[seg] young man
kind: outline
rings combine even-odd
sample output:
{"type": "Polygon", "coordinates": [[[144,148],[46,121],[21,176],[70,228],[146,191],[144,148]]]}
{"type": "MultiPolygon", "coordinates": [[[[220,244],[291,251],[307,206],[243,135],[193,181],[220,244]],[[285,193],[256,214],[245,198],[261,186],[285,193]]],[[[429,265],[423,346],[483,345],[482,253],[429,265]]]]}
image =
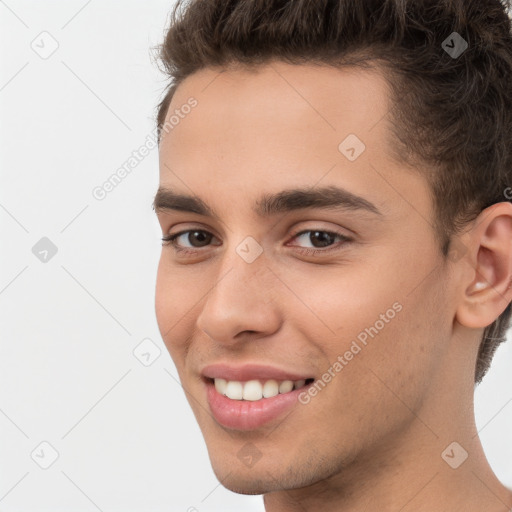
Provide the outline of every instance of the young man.
{"type": "Polygon", "coordinates": [[[193,0],[181,11],[178,3],[160,55],[173,81],[158,109],[160,184],[154,203],[164,238],[157,279],[156,314],[162,337],[175,363],[186,395],[204,436],[214,472],[223,486],[242,494],[263,494],[266,512],[318,511],[439,512],[508,512],[512,507],[512,492],[499,481],[487,462],[474,424],[473,395],[508,327],[512,294],[512,72],[512,34],[505,3],[494,0],[316,0],[193,0]]]}

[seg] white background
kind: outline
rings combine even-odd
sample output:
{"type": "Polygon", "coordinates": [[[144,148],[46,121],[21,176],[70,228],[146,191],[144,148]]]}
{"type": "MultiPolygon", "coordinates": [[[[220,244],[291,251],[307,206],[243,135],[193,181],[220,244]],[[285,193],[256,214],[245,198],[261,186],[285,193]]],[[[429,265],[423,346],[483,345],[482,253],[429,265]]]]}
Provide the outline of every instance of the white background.
{"type": "MultiPolygon", "coordinates": [[[[176,370],[160,338],[154,312],[154,290],[161,235],[151,204],[158,182],[158,161],[156,148],[101,202],[93,197],[92,190],[106,181],[154,131],[153,115],[166,81],[150,57],[150,48],[161,41],[173,2],[161,0],[115,2],[111,0],[52,1],[10,0],[0,3],[1,68],[0,73],[1,186],[0,191],[1,254],[0,275],[1,348],[0,357],[0,512],[84,512],[199,511],[263,511],[262,498],[233,494],[220,485],[212,472],[203,438],[176,377],[176,370]],[[132,352],[147,337],[162,353],[146,368],[132,352]],[[31,251],[41,237],[48,237],[59,251],[44,264],[31,251]],[[39,36],[46,30],[60,46],[49,58],[42,59],[30,45],[51,48],[50,36],[39,36]],[[51,450],[42,443],[46,441],[59,453],[56,461],[46,470],[36,463],[50,462],[51,450]]],[[[476,392],[477,423],[489,461],[503,483],[512,488],[512,343],[500,347],[490,372],[476,392]]]]}

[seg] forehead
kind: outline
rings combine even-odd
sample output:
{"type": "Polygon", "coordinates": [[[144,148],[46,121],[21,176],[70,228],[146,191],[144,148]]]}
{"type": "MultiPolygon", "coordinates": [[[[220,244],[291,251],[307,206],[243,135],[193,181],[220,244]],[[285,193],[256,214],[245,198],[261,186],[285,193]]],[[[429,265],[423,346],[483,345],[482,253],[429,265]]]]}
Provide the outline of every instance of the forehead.
{"type": "Polygon", "coordinates": [[[171,130],[162,136],[161,155],[166,161],[185,153],[189,159],[196,152],[226,158],[226,148],[233,157],[235,153],[242,159],[264,154],[286,154],[288,162],[292,156],[299,162],[306,154],[313,159],[318,153],[336,159],[340,157],[338,146],[349,134],[354,134],[368,146],[380,144],[387,131],[382,121],[389,109],[387,82],[379,72],[353,68],[336,68],[318,65],[293,65],[276,61],[259,67],[206,68],[187,77],[177,89],[169,107],[166,119],[171,130]],[[198,103],[194,108],[184,108],[192,99],[198,103]]]}
{"type": "MultiPolygon", "coordinates": [[[[386,155],[389,144],[388,113],[390,109],[389,87],[385,77],[376,69],[340,68],[316,65],[293,65],[277,61],[255,68],[203,69],[188,77],[177,89],[167,112],[167,120],[180,114],[178,123],[167,133],[163,134],[160,149],[160,176],[162,185],[185,192],[211,196],[212,191],[223,192],[221,188],[260,191],[263,187],[274,191],[289,188],[292,183],[309,186],[337,184],[366,197],[376,204],[383,204],[382,198],[400,199],[387,182],[406,179],[415,180],[414,186],[421,188],[425,186],[417,174],[398,166],[386,155]],[[343,150],[346,139],[361,154],[354,160],[349,160],[343,150]],[[192,100],[197,102],[194,108],[180,110],[192,100]]],[[[414,201],[421,202],[418,191],[409,191],[405,193],[414,196],[414,201]]],[[[424,209],[427,213],[431,206],[425,202],[424,209]]]]}
{"type": "MultiPolygon", "coordinates": [[[[191,127],[196,119],[203,125],[207,122],[212,131],[217,127],[240,129],[253,127],[253,132],[258,129],[262,138],[265,133],[289,132],[293,126],[295,132],[310,132],[309,127],[340,137],[347,131],[361,135],[374,128],[389,110],[389,87],[383,75],[377,68],[365,69],[354,67],[336,68],[318,64],[296,65],[276,61],[251,68],[239,65],[226,68],[205,68],[186,78],[176,90],[167,113],[166,121],[192,97],[198,100],[198,104],[189,115],[190,120],[186,124],[191,127]]],[[[176,136],[185,130],[176,127],[172,130],[176,136]]],[[[240,135],[245,135],[249,132],[245,130],[240,135]]]]}

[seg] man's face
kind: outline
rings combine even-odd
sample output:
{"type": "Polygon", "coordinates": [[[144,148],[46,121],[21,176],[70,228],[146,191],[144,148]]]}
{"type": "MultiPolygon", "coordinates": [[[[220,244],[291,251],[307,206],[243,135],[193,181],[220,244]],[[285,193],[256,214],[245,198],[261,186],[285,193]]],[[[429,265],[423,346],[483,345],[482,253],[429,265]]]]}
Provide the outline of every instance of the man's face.
{"type": "MultiPolygon", "coordinates": [[[[160,148],[160,187],[201,199],[217,216],[170,209],[156,210],[164,236],[190,230],[173,241],[180,248],[194,252],[182,255],[170,245],[163,246],[157,277],[156,312],[160,332],[177,368],[185,393],[205,438],[214,472],[226,487],[241,493],[263,493],[274,489],[303,487],[341,473],[344,468],[370,460],[384,464],[403,435],[433,436],[420,417],[436,424],[433,392],[446,377],[445,364],[456,306],[450,298],[450,283],[433,232],[433,209],[425,179],[392,161],[389,156],[389,100],[387,84],[377,72],[273,63],[253,73],[239,69],[227,71],[203,70],[187,78],[177,89],[166,118],[180,111],[179,121],[163,138],[160,148]],[[277,209],[267,216],[255,212],[263,197],[294,189],[314,192],[326,187],[342,188],[374,205],[277,209]],[[262,386],[275,375],[309,379],[301,389],[258,400],[238,400],[218,394],[210,378],[212,374],[240,381],[258,380],[262,386]],[[192,108],[181,109],[192,96],[198,103],[192,108]],[[229,367],[209,368],[217,363],[229,367]]],[[[228,385],[233,397],[243,388],[236,382],[228,385]]],[[[258,397],[258,384],[250,387],[258,397]]]]}

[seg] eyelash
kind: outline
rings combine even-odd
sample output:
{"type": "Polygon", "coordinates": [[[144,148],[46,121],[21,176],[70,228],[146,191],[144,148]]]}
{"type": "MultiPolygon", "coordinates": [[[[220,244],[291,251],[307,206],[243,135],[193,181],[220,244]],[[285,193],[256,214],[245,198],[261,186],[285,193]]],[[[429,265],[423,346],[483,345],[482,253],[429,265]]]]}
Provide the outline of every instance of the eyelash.
{"type": "MultiPolygon", "coordinates": [[[[315,229],[309,229],[307,230],[300,231],[293,235],[292,240],[306,233],[318,232],[338,237],[342,242],[341,244],[337,244],[324,249],[299,248],[297,249],[299,253],[307,255],[316,255],[328,253],[334,250],[341,250],[343,246],[353,241],[352,239],[341,233],[331,231],[315,229]]],[[[182,255],[195,255],[202,248],[192,249],[184,249],[177,246],[174,242],[178,237],[184,234],[194,232],[198,232],[212,234],[205,230],[195,229],[190,229],[162,237],[162,245],[171,245],[176,253],[182,255]]]]}

